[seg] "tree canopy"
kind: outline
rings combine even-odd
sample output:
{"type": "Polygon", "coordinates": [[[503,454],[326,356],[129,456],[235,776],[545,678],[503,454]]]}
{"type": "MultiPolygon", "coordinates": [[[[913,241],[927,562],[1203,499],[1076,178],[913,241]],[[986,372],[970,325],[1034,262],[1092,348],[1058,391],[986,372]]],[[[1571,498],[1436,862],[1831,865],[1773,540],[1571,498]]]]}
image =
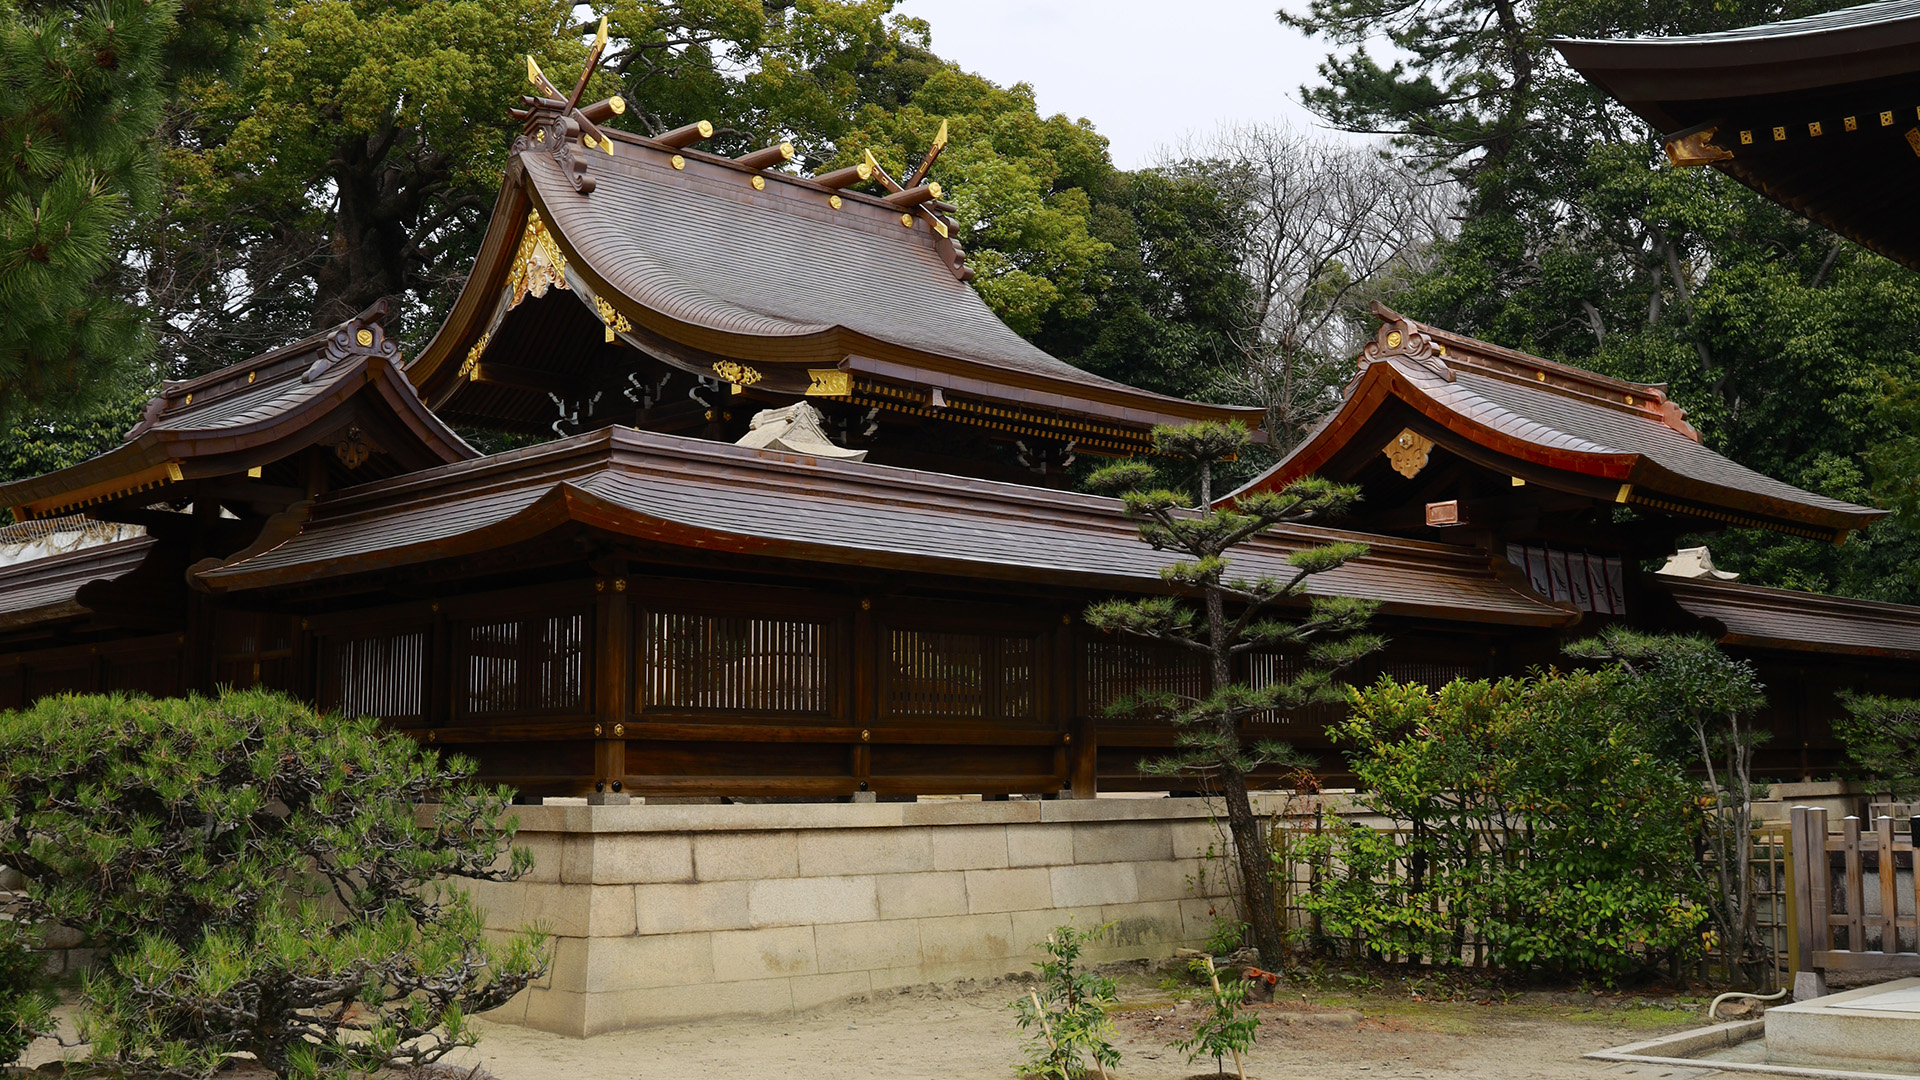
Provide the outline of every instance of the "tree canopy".
{"type": "Polygon", "coordinates": [[[1912,388],[1920,377],[1920,277],[1790,214],[1714,170],[1669,168],[1653,131],[1561,63],[1548,44],[1552,38],[1697,33],[1790,18],[1847,1],[1666,0],[1648,5],[1589,0],[1552,5],[1491,0],[1310,0],[1279,13],[1279,21],[1323,38],[1332,49],[1304,100],[1330,121],[1346,130],[1384,134],[1397,150],[1456,182],[1464,201],[1458,234],[1436,246],[1430,269],[1409,279],[1393,306],[1427,322],[1620,377],[1667,384],[1711,447],[1758,470],[1833,497],[1892,505],[1901,512],[1837,548],[1773,534],[1732,531],[1713,540],[1717,562],[1757,583],[1911,602],[1920,599],[1920,521],[1911,500],[1912,388]],[[1385,65],[1368,50],[1383,37],[1398,58],[1385,65]]]}
{"type": "Polygon", "coordinates": [[[175,0],[109,0],[85,6],[27,0],[0,0],[0,421],[11,420],[25,409],[83,404],[123,383],[152,347],[145,313],[139,309],[123,263],[127,234],[159,201],[161,178],[160,117],[181,80],[234,64],[246,36],[265,12],[260,0],[213,0],[187,5],[175,0]]]}

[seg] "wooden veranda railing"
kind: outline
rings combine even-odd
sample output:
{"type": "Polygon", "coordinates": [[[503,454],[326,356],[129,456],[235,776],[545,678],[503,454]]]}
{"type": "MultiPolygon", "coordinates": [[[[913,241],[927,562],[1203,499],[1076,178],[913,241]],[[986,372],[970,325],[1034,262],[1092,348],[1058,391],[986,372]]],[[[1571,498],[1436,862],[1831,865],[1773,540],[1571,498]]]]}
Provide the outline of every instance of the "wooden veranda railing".
{"type": "Polygon", "coordinates": [[[1915,829],[1911,818],[1904,833],[1897,831],[1894,817],[1881,816],[1868,825],[1855,815],[1843,819],[1838,834],[1830,833],[1826,809],[1793,806],[1791,813],[1796,950],[1796,999],[1823,993],[1825,971],[1920,969],[1920,922],[1914,914],[1920,906],[1920,878],[1915,875],[1915,829]]]}

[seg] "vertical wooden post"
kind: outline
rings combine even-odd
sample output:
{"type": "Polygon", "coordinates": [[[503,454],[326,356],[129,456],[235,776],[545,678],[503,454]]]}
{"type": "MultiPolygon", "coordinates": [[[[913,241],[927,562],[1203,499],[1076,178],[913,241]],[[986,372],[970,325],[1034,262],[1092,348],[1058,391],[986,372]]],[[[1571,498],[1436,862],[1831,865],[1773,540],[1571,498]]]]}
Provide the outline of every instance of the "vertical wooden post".
{"type": "Polygon", "coordinates": [[[864,597],[859,600],[852,619],[851,679],[849,683],[852,696],[848,715],[859,732],[858,740],[851,745],[849,766],[855,794],[870,792],[871,772],[871,733],[879,713],[880,678],[879,671],[883,649],[872,610],[873,600],[864,597]]]}
{"type": "Polygon", "coordinates": [[[597,737],[594,746],[593,794],[600,797],[619,796],[618,801],[626,801],[626,727],[633,713],[632,658],[632,636],[633,618],[628,599],[627,563],[615,558],[603,564],[601,577],[595,582],[595,614],[592,653],[593,698],[597,737]]]}
{"type": "Polygon", "coordinates": [[[1882,913],[1880,951],[1889,954],[1898,953],[1897,922],[1898,913],[1897,876],[1895,868],[1893,819],[1889,816],[1883,815],[1875,821],[1878,872],[1882,913]]]}
{"type": "Polygon", "coordinates": [[[423,724],[430,729],[446,727],[454,714],[454,667],[453,656],[455,649],[450,621],[438,602],[430,604],[432,616],[427,637],[427,668],[423,699],[423,724]]]}
{"type": "Polygon", "coordinates": [[[1805,857],[1805,806],[1796,806],[1789,809],[1789,830],[1784,862],[1785,881],[1781,893],[1785,908],[1785,925],[1787,929],[1788,979],[1790,985],[1797,982],[1799,972],[1806,968],[1810,945],[1810,932],[1807,927],[1808,905],[1802,894],[1808,876],[1803,865],[1805,857]]]}
{"type": "Polygon", "coordinates": [[[1073,725],[1068,747],[1071,767],[1071,788],[1075,799],[1086,799],[1098,797],[1098,720],[1092,716],[1078,719],[1073,725]]]}
{"type": "Polygon", "coordinates": [[[1910,883],[1913,895],[1915,918],[1916,951],[1920,951],[1920,815],[1909,818],[1909,835],[1908,844],[1910,855],[1910,883]]]}
{"type": "Polygon", "coordinates": [[[1843,820],[1844,862],[1847,940],[1849,952],[1863,952],[1862,941],[1864,934],[1863,873],[1861,849],[1862,821],[1857,815],[1850,815],[1843,820]]]}
{"type": "MultiPolygon", "coordinates": [[[[1830,950],[1832,946],[1831,923],[1831,866],[1827,848],[1827,810],[1815,807],[1808,810],[1809,859],[1808,890],[1810,896],[1811,948],[1815,952],[1830,950]]],[[[1809,966],[1818,967],[1818,959],[1809,955],[1809,966]]]]}
{"type": "Polygon", "coordinates": [[[1824,931],[1827,905],[1825,899],[1827,854],[1825,847],[1825,811],[1798,805],[1790,810],[1792,855],[1794,864],[1796,909],[1793,995],[1794,1001],[1805,1001],[1824,996],[1826,992],[1823,967],[1817,953],[1825,948],[1826,937],[1824,931]]]}

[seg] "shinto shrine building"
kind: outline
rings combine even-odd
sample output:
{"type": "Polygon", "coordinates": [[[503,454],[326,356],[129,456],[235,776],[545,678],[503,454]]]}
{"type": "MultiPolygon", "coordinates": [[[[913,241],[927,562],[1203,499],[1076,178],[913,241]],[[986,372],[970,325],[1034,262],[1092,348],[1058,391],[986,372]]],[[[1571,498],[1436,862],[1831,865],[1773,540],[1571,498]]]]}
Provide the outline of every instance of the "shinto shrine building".
{"type": "MultiPolygon", "coordinates": [[[[547,877],[491,900],[506,921],[546,913],[562,939],[561,972],[518,1016],[578,1033],[675,1016],[791,1008],[892,984],[1016,969],[1034,930],[1072,910],[1128,924],[1136,952],[1205,936],[1182,875],[1208,827],[1190,800],[1087,800],[1099,793],[1165,789],[1136,768],[1172,731],[1103,715],[1108,702],[1151,686],[1200,689],[1206,672],[1190,659],[1093,632],[1079,614],[1100,598],[1162,590],[1161,565],[1111,499],[1065,491],[1074,459],[1149,454],[1152,427],[1210,418],[1260,428],[1261,412],[1154,395],[1088,374],[1032,346],[982,304],[937,184],[864,166],[809,178],[782,171],[786,146],[731,158],[700,152],[703,124],[649,139],[599,127],[619,106],[533,98],[468,283],[435,337],[411,359],[387,337],[382,308],[250,361],[162,389],[119,448],[68,469],[0,486],[15,521],[0,539],[0,708],[65,691],[126,690],[167,696],[224,685],[275,687],[470,755],[525,798],[590,795],[597,805],[524,808],[547,877]],[[874,806],[618,806],[633,799],[877,802],[874,806]],[[550,440],[482,456],[455,427],[550,440]],[[1063,796],[1074,801],[888,805],[928,795],[1063,796]]],[[[1333,538],[1365,541],[1369,554],[1314,580],[1314,589],[1377,600],[1389,647],[1356,675],[1440,683],[1556,663],[1562,644],[1612,623],[1707,634],[1754,661],[1769,689],[1772,731],[1759,771],[1783,779],[1832,770],[1837,690],[1920,694],[1920,609],[1653,572],[1688,534],[1742,526],[1839,543],[1884,513],[1796,489],[1709,451],[1663,387],[1619,381],[1447,332],[1383,309],[1343,405],[1255,486],[1316,474],[1361,485],[1365,498],[1349,521],[1278,529],[1236,557],[1252,573],[1333,538]]],[[[1316,715],[1262,721],[1340,773],[1316,715]]],[[[1799,167],[1770,141],[1743,179],[1763,186],[1799,167]]],[[[1651,89],[1645,115],[1683,126],[1731,113],[1680,108],[1651,89]]],[[[1295,659],[1279,651],[1245,658],[1248,680],[1282,676],[1295,659]]],[[[1845,232],[1851,198],[1825,210],[1845,232]]],[[[1906,240],[1873,234],[1897,258],[1906,240]]]]}

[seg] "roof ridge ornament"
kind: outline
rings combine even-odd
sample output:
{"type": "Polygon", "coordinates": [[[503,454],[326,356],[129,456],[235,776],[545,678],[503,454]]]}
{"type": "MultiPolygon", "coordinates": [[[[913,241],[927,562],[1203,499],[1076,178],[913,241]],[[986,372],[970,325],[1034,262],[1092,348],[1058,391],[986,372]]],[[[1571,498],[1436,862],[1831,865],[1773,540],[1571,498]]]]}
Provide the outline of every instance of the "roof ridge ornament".
{"type": "Polygon", "coordinates": [[[389,302],[384,297],[335,329],[320,350],[320,355],[301,377],[302,383],[310,383],[323,375],[334,365],[351,356],[359,355],[392,358],[398,355],[397,345],[386,337],[383,324],[390,310],[389,302]]]}
{"type": "Polygon", "coordinates": [[[575,190],[584,196],[592,193],[597,181],[587,174],[587,161],[572,152],[575,138],[587,149],[597,149],[612,155],[612,141],[595,123],[594,117],[604,118],[624,113],[625,101],[617,96],[582,108],[578,102],[605,52],[609,37],[608,18],[602,15],[585,64],[571,94],[565,95],[547,78],[532,55],[526,55],[527,77],[541,96],[523,98],[526,110],[511,110],[511,115],[525,121],[522,134],[514,141],[511,152],[516,154],[540,147],[550,152],[575,190]]]}
{"type": "MultiPolygon", "coordinates": [[[[863,151],[863,162],[866,172],[857,174],[860,179],[876,179],[887,191],[884,200],[904,211],[901,215],[901,225],[911,227],[916,212],[927,221],[936,238],[936,249],[957,281],[964,283],[974,278],[974,271],[965,264],[965,249],[951,236],[958,223],[937,211],[953,209],[940,201],[943,194],[939,184],[926,181],[928,173],[947,145],[949,137],[948,123],[944,118],[927,152],[904,184],[890,176],[868,148],[863,151]]],[[[849,169],[827,174],[832,186],[843,186],[854,181],[845,178],[849,169]]]]}
{"type": "Polygon", "coordinates": [[[1399,314],[1375,300],[1369,309],[1381,322],[1374,341],[1368,343],[1362,351],[1361,365],[1363,369],[1374,362],[1392,356],[1402,356],[1423,366],[1447,382],[1455,382],[1455,374],[1445,361],[1444,346],[1438,346],[1420,323],[1399,314]]]}

